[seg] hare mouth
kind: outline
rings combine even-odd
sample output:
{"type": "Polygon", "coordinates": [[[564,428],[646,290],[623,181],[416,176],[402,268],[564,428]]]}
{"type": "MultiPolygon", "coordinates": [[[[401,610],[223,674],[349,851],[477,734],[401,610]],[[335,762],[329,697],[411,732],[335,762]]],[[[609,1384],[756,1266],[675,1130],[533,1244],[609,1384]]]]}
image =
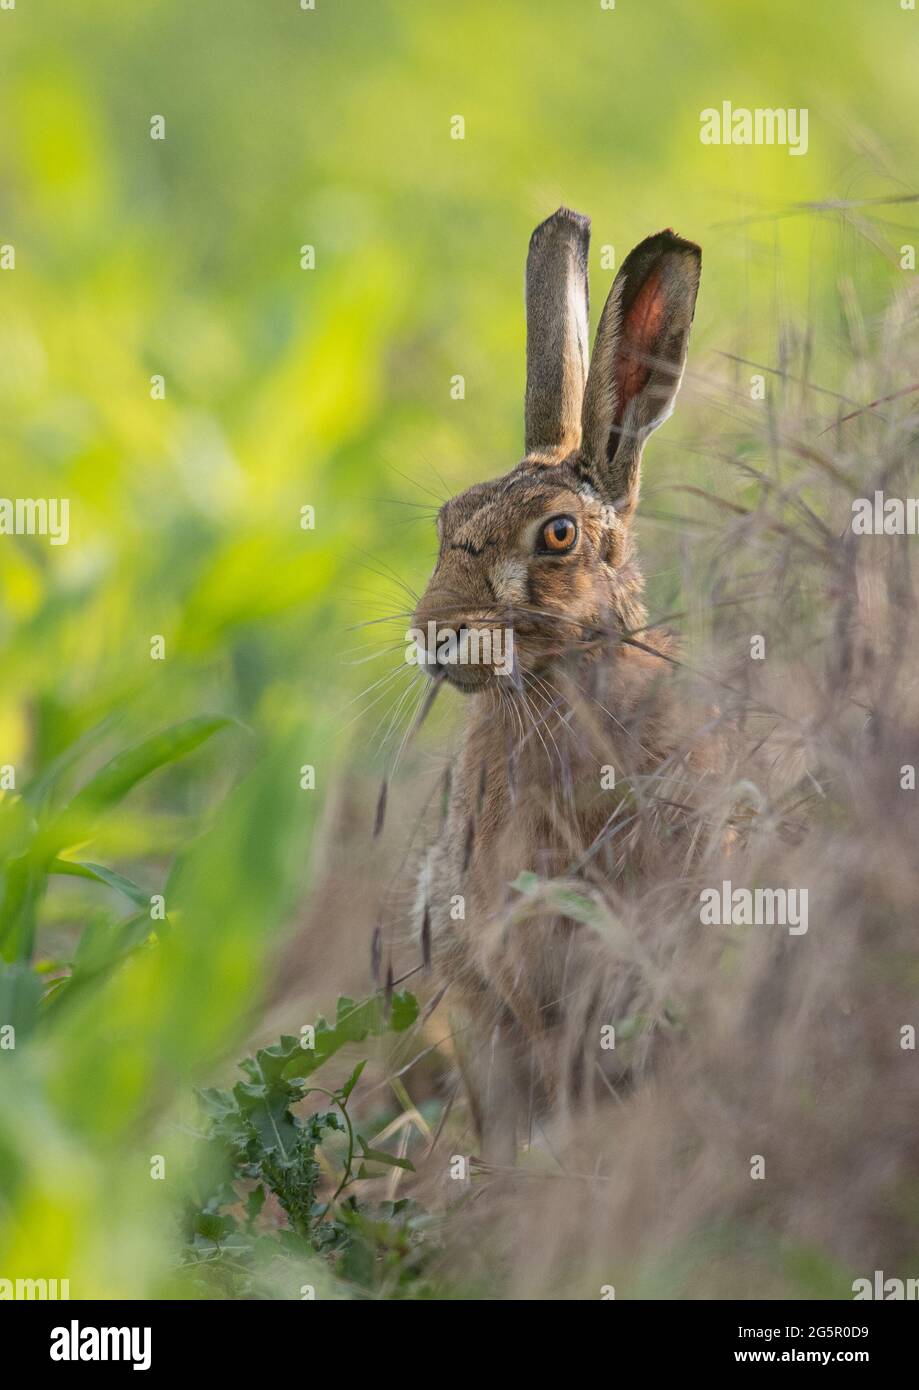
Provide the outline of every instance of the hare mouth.
{"type": "Polygon", "coordinates": [[[490,679],[490,673],[483,671],[479,674],[473,675],[465,668],[458,668],[448,665],[443,665],[438,668],[449,684],[465,694],[473,694],[481,691],[490,679]]]}

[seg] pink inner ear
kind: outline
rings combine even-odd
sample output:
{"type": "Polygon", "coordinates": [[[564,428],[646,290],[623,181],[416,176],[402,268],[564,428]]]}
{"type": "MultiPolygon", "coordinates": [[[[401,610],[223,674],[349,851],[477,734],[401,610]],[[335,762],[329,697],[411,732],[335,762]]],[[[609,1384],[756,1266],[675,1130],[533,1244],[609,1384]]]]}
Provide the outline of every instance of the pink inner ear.
{"type": "Polygon", "coordinates": [[[622,326],[622,341],[615,369],[617,392],[617,408],[614,424],[621,425],[627,406],[640,392],[646,384],[654,367],[646,360],[655,356],[665,310],[665,297],[661,290],[661,267],[650,273],[633,300],[622,326]]]}

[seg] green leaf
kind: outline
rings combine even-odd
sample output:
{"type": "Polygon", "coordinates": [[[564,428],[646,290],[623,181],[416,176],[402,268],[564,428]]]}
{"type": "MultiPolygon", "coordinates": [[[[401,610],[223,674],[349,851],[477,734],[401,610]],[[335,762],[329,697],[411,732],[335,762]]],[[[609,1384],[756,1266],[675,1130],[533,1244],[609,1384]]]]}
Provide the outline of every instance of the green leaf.
{"type": "Polygon", "coordinates": [[[315,1026],[315,1047],[304,1050],[299,1039],[284,1036],[280,1043],[288,1048],[289,1059],[283,1063],[282,1053],[276,1048],[266,1049],[256,1055],[257,1062],[267,1054],[272,1061],[276,1058],[282,1062],[283,1073],[288,1076],[307,1077],[346,1044],[362,1042],[369,1036],[379,1036],[389,1031],[400,1032],[412,1025],[418,1017],[419,1007],[413,995],[407,992],[393,994],[388,1019],[382,996],[378,994],[358,1003],[346,996],[340,997],[337,1004],[335,1025],[331,1025],[321,1016],[315,1026]]]}
{"type": "Polygon", "coordinates": [[[603,910],[590,897],[572,890],[567,884],[541,878],[531,871],[523,871],[509,886],[528,897],[541,899],[547,908],[560,912],[572,920],[594,927],[601,926],[605,919],[603,910]]]}
{"type": "Polygon", "coordinates": [[[108,762],[87,782],[70,803],[71,807],[86,807],[96,811],[116,804],[139,782],[155,771],[184,757],[230,723],[227,717],[200,716],[172,726],[154,735],[132,748],[124,751],[108,762]]]}
{"type": "Polygon", "coordinates": [[[40,833],[38,839],[41,857],[51,857],[68,844],[85,836],[99,815],[115,806],[139,783],[154,772],[184,757],[232,721],[224,717],[201,716],[170,727],[117,755],[96,772],[64,808],[40,833]]]}
{"type": "Polygon", "coordinates": [[[248,1192],[245,1203],[247,1219],[250,1223],[257,1219],[264,1205],[266,1198],[266,1192],[264,1187],[260,1184],[248,1192]]]}
{"type": "Polygon", "coordinates": [[[236,1111],[236,1104],[231,1094],[227,1091],[214,1087],[198,1088],[195,1093],[208,1116],[214,1119],[219,1119],[236,1111]]]}
{"type": "Polygon", "coordinates": [[[98,981],[146,942],[150,935],[153,924],[147,914],[138,914],[120,922],[114,922],[102,915],[95,916],[88,921],[78,941],[69,978],[55,981],[45,995],[46,1008],[55,1010],[72,1002],[90,983],[98,981]]]}
{"type": "Polygon", "coordinates": [[[338,1094],[343,1104],[348,1100],[356,1085],[366,1065],[366,1059],[359,1062],[349,1078],[341,1088],[338,1094]]]}
{"type": "Polygon", "coordinates": [[[102,917],[92,919],[87,923],[77,945],[73,964],[74,978],[94,975],[119,960],[145,942],[152,928],[152,924],[147,914],[137,914],[121,922],[114,922],[102,917]]]}
{"type": "Polygon", "coordinates": [[[110,731],[115,722],[115,716],[109,713],[95,726],[74,740],[46,765],[41,773],[30,781],[23,789],[23,798],[36,815],[41,812],[50,800],[60,780],[80,759],[88,750],[110,731]]]}
{"type": "Polygon", "coordinates": [[[414,1172],[414,1166],[408,1159],[395,1157],[383,1151],[371,1148],[359,1133],[356,1137],[361,1150],[361,1156],[363,1160],[375,1162],[384,1166],[398,1168],[408,1171],[414,1172]]]}
{"type": "MultiPolygon", "coordinates": [[[[62,810],[38,830],[30,849],[6,865],[0,911],[0,954],[7,960],[30,959],[33,950],[38,906],[45,890],[48,868],[62,849],[87,837],[97,817],[118,803],[139,782],[156,770],[186,755],[232,721],[222,717],[199,717],[171,727],[119,754],[97,772],[62,810]]],[[[124,892],[128,880],[116,885],[124,892]]],[[[101,866],[90,866],[101,874],[101,866]]]]}
{"type": "Polygon", "coordinates": [[[391,1002],[389,1025],[390,1029],[395,1032],[405,1031],[416,1022],[419,1014],[419,1007],[416,997],[409,992],[398,992],[393,995],[391,1002]]]}
{"type": "Polygon", "coordinates": [[[37,828],[37,824],[24,798],[6,793],[0,799],[0,862],[5,862],[26,852],[37,828]]]}
{"type": "Polygon", "coordinates": [[[207,1212],[200,1212],[195,1217],[194,1226],[195,1232],[208,1241],[219,1242],[235,1230],[235,1221],[230,1217],[207,1212]]]}
{"type": "Polygon", "coordinates": [[[32,1031],[37,1020],[42,991],[42,982],[31,968],[23,964],[0,964],[0,1029],[10,1026],[14,1029],[14,1040],[16,1045],[32,1031]]]}
{"type": "Polygon", "coordinates": [[[46,877],[29,852],[7,863],[3,876],[3,892],[0,904],[0,954],[7,960],[29,961],[33,952],[38,906],[46,888],[46,877]]]}
{"type": "Polygon", "coordinates": [[[617,1041],[622,1042],[629,1041],[648,1029],[651,1021],[648,1016],[638,1014],[628,1016],[615,1024],[615,1034],[617,1041]]]}
{"type": "Polygon", "coordinates": [[[49,866],[49,873],[79,877],[102,883],[117,890],[141,908],[149,909],[151,896],[144,888],[125,876],[98,864],[73,861],[57,858],[49,866]]]}
{"type": "Polygon", "coordinates": [[[592,926],[601,925],[604,920],[604,912],[592,899],[561,887],[549,896],[552,905],[573,920],[592,926]]]}
{"type": "Polygon", "coordinates": [[[245,1059],[239,1063],[240,1068],[255,1081],[271,1083],[282,1076],[288,1063],[303,1051],[300,1038],[292,1035],[282,1035],[279,1043],[257,1051],[254,1057],[245,1059]]]}
{"type": "Polygon", "coordinates": [[[233,1092],[239,1107],[257,1135],[262,1149],[268,1153],[275,1154],[282,1165],[293,1163],[297,1148],[298,1127],[288,1108],[292,1098],[289,1087],[281,1086],[270,1089],[262,1085],[237,1083],[233,1092]]]}

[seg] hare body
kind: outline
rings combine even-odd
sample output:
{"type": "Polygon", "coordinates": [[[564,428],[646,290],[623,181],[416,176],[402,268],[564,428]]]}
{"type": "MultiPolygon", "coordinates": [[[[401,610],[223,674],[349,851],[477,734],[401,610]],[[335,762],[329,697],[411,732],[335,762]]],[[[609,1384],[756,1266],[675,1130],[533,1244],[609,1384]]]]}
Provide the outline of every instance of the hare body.
{"type": "Polygon", "coordinates": [[[503,478],[476,486],[446,504],[438,519],[441,555],[414,619],[421,632],[503,635],[513,654],[501,664],[463,662],[469,648],[428,650],[428,669],[472,696],[461,748],[453,768],[443,830],[426,857],[418,885],[418,914],[430,930],[433,968],[447,989],[460,1062],[485,1154],[492,1163],[511,1163],[523,1126],[545,1111],[563,1110],[591,1090],[598,1057],[594,1041],[627,996],[630,981],[595,934],[554,907],[520,912],[521,892],[510,887],[522,873],[618,886],[642,872],[644,817],[629,812],[628,789],[666,769],[678,777],[676,717],[671,690],[671,638],[642,630],[647,620],[631,533],[644,439],[670,412],[683,369],[699,276],[699,249],[666,231],[642,243],[622,264],[601,318],[591,369],[587,365],[587,219],[562,208],[533,233],[527,265],[526,458],[503,478]]]}

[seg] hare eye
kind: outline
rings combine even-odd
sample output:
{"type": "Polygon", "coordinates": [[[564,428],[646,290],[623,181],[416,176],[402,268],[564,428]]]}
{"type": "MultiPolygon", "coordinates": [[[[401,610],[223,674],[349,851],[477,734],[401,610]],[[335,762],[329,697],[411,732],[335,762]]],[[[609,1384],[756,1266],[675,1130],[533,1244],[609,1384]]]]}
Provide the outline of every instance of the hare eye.
{"type": "Polygon", "coordinates": [[[571,516],[559,516],[551,519],[543,526],[540,539],[541,543],[540,547],[543,551],[557,554],[571,550],[577,540],[578,534],[577,524],[571,516]]]}

